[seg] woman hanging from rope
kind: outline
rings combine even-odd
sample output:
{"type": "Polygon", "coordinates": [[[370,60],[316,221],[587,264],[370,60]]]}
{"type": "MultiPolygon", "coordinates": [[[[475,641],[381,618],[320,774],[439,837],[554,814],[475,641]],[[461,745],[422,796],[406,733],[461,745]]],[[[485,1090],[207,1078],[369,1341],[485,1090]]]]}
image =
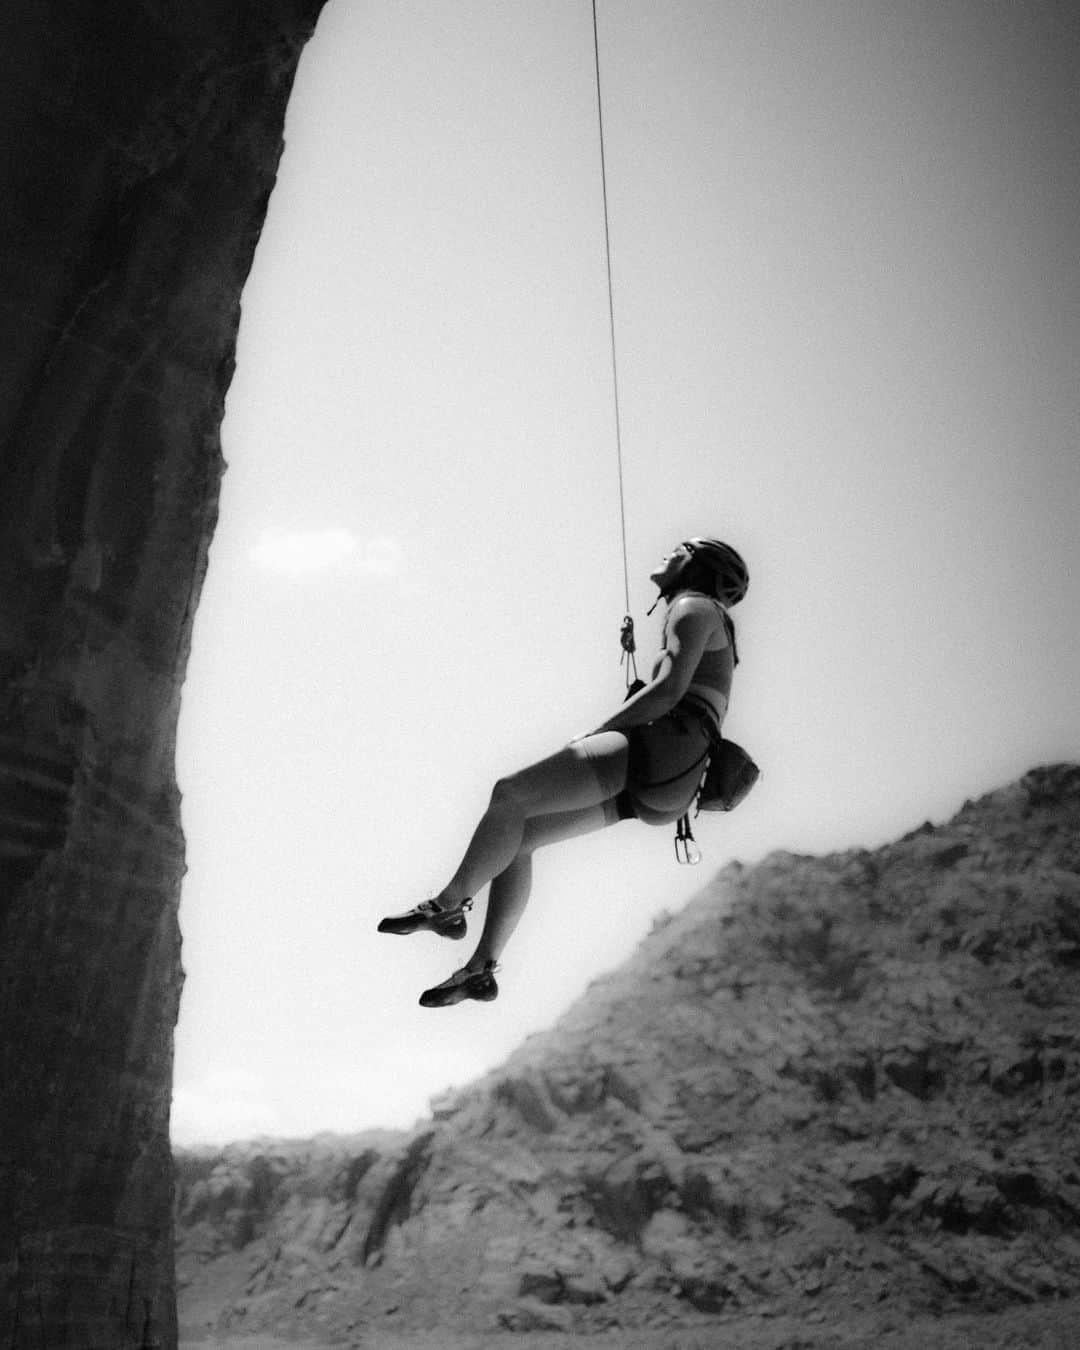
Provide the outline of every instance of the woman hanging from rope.
{"type": "Polygon", "coordinates": [[[379,932],[407,935],[424,929],[456,940],[466,937],[466,913],[480,887],[490,882],[486,918],[477,948],[463,967],[419,997],[422,1007],[444,1007],[468,999],[491,1001],[499,991],[492,972],[530,897],[533,853],[539,848],[632,818],[656,825],[675,822],[688,810],[698,788],[711,742],[726,714],[737,656],[734,625],[727,611],[747,594],[748,571],[740,555],[728,545],[715,539],[693,538],[680,544],[650,575],[667,604],[662,646],[649,680],[598,727],[551,756],[495,783],[489,804],[454,875],[439,894],[406,913],[382,919],[379,932]]]}

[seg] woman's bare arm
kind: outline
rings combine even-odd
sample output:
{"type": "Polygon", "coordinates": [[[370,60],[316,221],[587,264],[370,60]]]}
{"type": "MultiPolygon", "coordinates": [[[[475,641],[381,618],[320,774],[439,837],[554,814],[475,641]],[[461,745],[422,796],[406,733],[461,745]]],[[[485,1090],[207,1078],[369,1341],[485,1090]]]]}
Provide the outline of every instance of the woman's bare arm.
{"type": "Polygon", "coordinates": [[[626,701],[616,713],[596,728],[597,732],[622,731],[651,722],[674,708],[686,692],[702,655],[719,622],[713,606],[686,596],[675,601],[668,622],[666,644],[658,659],[652,679],[637,693],[626,701]]]}

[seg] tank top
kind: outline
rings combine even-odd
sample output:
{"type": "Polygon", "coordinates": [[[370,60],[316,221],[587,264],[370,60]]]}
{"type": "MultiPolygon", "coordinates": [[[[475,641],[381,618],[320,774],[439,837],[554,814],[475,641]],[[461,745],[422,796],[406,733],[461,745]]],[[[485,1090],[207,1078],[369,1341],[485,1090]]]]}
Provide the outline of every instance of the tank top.
{"type": "MultiPolygon", "coordinates": [[[[694,597],[715,607],[720,615],[725,642],[723,647],[705,650],[699,660],[682,701],[692,706],[704,707],[715,729],[719,733],[728,706],[734,671],[734,656],[729,631],[729,624],[724,607],[718,600],[694,591],[694,597]]],[[[668,619],[664,620],[663,645],[666,646],[668,619]]]]}

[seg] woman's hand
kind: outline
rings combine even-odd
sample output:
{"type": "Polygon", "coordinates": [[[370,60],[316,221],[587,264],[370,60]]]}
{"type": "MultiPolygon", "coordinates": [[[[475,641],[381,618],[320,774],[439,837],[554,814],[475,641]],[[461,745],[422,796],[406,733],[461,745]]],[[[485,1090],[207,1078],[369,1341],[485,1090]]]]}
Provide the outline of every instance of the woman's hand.
{"type": "Polygon", "coordinates": [[[596,731],[622,731],[651,722],[671,711],[684,695],[708,643],[720,621],[713,606],[696,603],[688,596],[674,601],[668,620],[666,644],[658,659],[653,678],[641,689],[624,703],[618,712],[604,722],[596,731]]]}

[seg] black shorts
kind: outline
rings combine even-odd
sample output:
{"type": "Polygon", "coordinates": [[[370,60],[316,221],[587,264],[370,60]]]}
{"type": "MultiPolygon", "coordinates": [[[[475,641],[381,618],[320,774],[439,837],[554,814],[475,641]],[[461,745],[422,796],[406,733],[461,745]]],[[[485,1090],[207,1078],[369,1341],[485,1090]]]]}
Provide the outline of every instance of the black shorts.
{"type": "Polygon", "coordinates": [[[617,799],[620,818],[634,817],[648,824],[665,825],[677,820],[690,808],[703,774],[713,734],[705,717],[680,707],[648,724],[628,731],[629,753],[627,786],[617,799]]]}

